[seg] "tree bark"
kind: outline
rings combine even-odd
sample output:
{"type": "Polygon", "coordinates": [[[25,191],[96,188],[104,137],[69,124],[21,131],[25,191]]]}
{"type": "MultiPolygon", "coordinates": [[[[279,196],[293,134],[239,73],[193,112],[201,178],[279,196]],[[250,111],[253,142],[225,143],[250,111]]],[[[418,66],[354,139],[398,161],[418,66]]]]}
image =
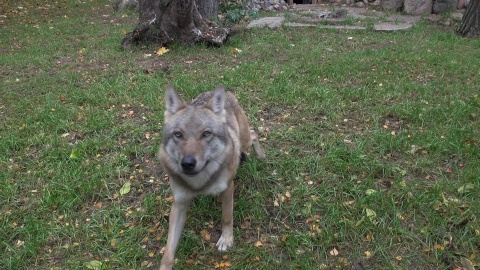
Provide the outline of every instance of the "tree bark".
{"type": "Polygon", "coordinates": [[[464,15],[463,14],[462,22],[457,31],[458,34],[465,37],[480,37],[480,0],[472,0],[470,2],[464,15]]]}
{"type": "Polygon", "coordinates": [[[209,19],[213,17],[216,17],[218,13],[219,4],[219,0],[195,0],[198,10],[201,16],[206,19],[209,19]]]}
{"type": "MultiPolygon", "coordinates": [[[[200,14],[195,0],[139,0],[139,23],[133,31],[126,34],[121,43],[122,49],[127,49],[133,44],[137,44],[140,42],[152,42],[163,46],[175,41],[187,45],[198,43],[204,43],[219,46],[223,44],[227,39],[230,31],[226,28],[219,27],[214,23],[209,21],[200,14]]],[[[207,2],[212,0],[202,0],[201,2],[207,2]]]]}

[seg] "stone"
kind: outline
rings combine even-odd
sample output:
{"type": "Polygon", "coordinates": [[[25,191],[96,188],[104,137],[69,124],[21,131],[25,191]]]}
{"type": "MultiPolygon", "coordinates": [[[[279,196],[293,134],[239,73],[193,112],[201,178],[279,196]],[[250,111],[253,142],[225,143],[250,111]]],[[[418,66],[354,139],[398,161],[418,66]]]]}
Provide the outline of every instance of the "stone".
{"type": "Polygon", "coordinates": [[[407,14],[412,15],[416,15],[431,14],[432,10],[433,2],[432,0],[405,0],[404,3],[404,10],[407,14]]]}
{"type": "Polygon", "coordinates": [[[433,5],[433,13],[438,14],[439,14],[452,11],[457,8],[457,0],[436,0],[434,4],[433,5]]]}
{"type": "Polygon", "coordinates": [[[265,27],[272,28],[280,27],[283,22],[286,19],[283,17],[265,17],[253,21],[248,24],[246,28],[248,29],[255,28],[261,28],[265,27]]]}
{"type": "Polygon", "coordinates": [[[314,27],[316,26],[312,24],[300,23],[293,22],[291,23],[285,23],[284,25],[288,27],[314,27]]]}
{"type": "Polygon", "coordinates": [[[450,17],[451,17],[452,20],[459,22],[461,22],[463,18],[463,13],[456,11],[458,12],[453,12],[450,17]]]}
{"type": "Polygon", "coordinates": [[[377,31],[383,31],[387,32],[392,31],[406,30],[411,28],[414,25],[411,23],[392,23],[386,22],[384,23],[378,23],[374,25],[374,30],[377,31]]]}
{"type": "Polygon", "coordinates": [[[390,11],[396,11],[400,9],[403,5],[403,0],[382,0],[380,4],[383,10],[390,11]]]}

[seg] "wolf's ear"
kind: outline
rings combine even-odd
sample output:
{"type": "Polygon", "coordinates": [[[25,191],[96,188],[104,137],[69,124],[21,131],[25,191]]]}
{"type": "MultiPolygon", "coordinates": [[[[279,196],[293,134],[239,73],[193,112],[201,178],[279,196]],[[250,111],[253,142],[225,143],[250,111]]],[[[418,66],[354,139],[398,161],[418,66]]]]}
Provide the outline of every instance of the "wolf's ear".
{"type": "Polygon", "coordinates": [[[182,100],[174,89],[172,85],[169,85],[165,93],[166,110],[170,113],[174,114],[175,113],[181,109],[185,107],[185,104],[183,100],[182,100]]]}
{"type": "Polygon", "coordinates": [[[218,85],[215,90],[212,96],[208,102],[207,105],[214,113],[220,113],[224,111],[225,109],[225,98],[226,100],[225,90],[223,86],[222,85],[218,85]]]}

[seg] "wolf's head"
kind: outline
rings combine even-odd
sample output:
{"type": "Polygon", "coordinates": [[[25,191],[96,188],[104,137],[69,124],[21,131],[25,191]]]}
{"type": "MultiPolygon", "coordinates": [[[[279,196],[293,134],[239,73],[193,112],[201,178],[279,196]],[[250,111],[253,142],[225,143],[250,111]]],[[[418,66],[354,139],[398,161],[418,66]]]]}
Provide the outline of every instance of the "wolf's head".
{"type": "Polygon", "coordinates": [[[166,157],[168,167],[176,173],[190,176],[194,176],[202,172],[211,174],[217,170],[221,165],[224,159],[225,151],[229,142],[228,132],[226,122],[225,100],[226,100],[224,87],[219,87],[214,91],[201,95],[193,105],[187,105],[179,96],[171,85],[167,90],[165,95],[166,105],[165,117],[163,129],[163,150],[166,157]]]}

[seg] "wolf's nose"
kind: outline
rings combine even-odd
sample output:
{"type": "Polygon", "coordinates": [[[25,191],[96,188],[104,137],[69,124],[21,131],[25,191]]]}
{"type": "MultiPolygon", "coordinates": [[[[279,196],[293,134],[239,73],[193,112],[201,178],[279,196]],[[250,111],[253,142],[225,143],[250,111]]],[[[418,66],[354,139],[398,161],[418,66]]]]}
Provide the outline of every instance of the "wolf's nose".
{"type": "Polygon", "coordinates": [[[183,157],[181,161],[181,165],[184,171],[188,172],[186,173],[193,171],[196,165],[196,161],[194,157],[190,156],[186,155],[188,156],[183,157]]]}

